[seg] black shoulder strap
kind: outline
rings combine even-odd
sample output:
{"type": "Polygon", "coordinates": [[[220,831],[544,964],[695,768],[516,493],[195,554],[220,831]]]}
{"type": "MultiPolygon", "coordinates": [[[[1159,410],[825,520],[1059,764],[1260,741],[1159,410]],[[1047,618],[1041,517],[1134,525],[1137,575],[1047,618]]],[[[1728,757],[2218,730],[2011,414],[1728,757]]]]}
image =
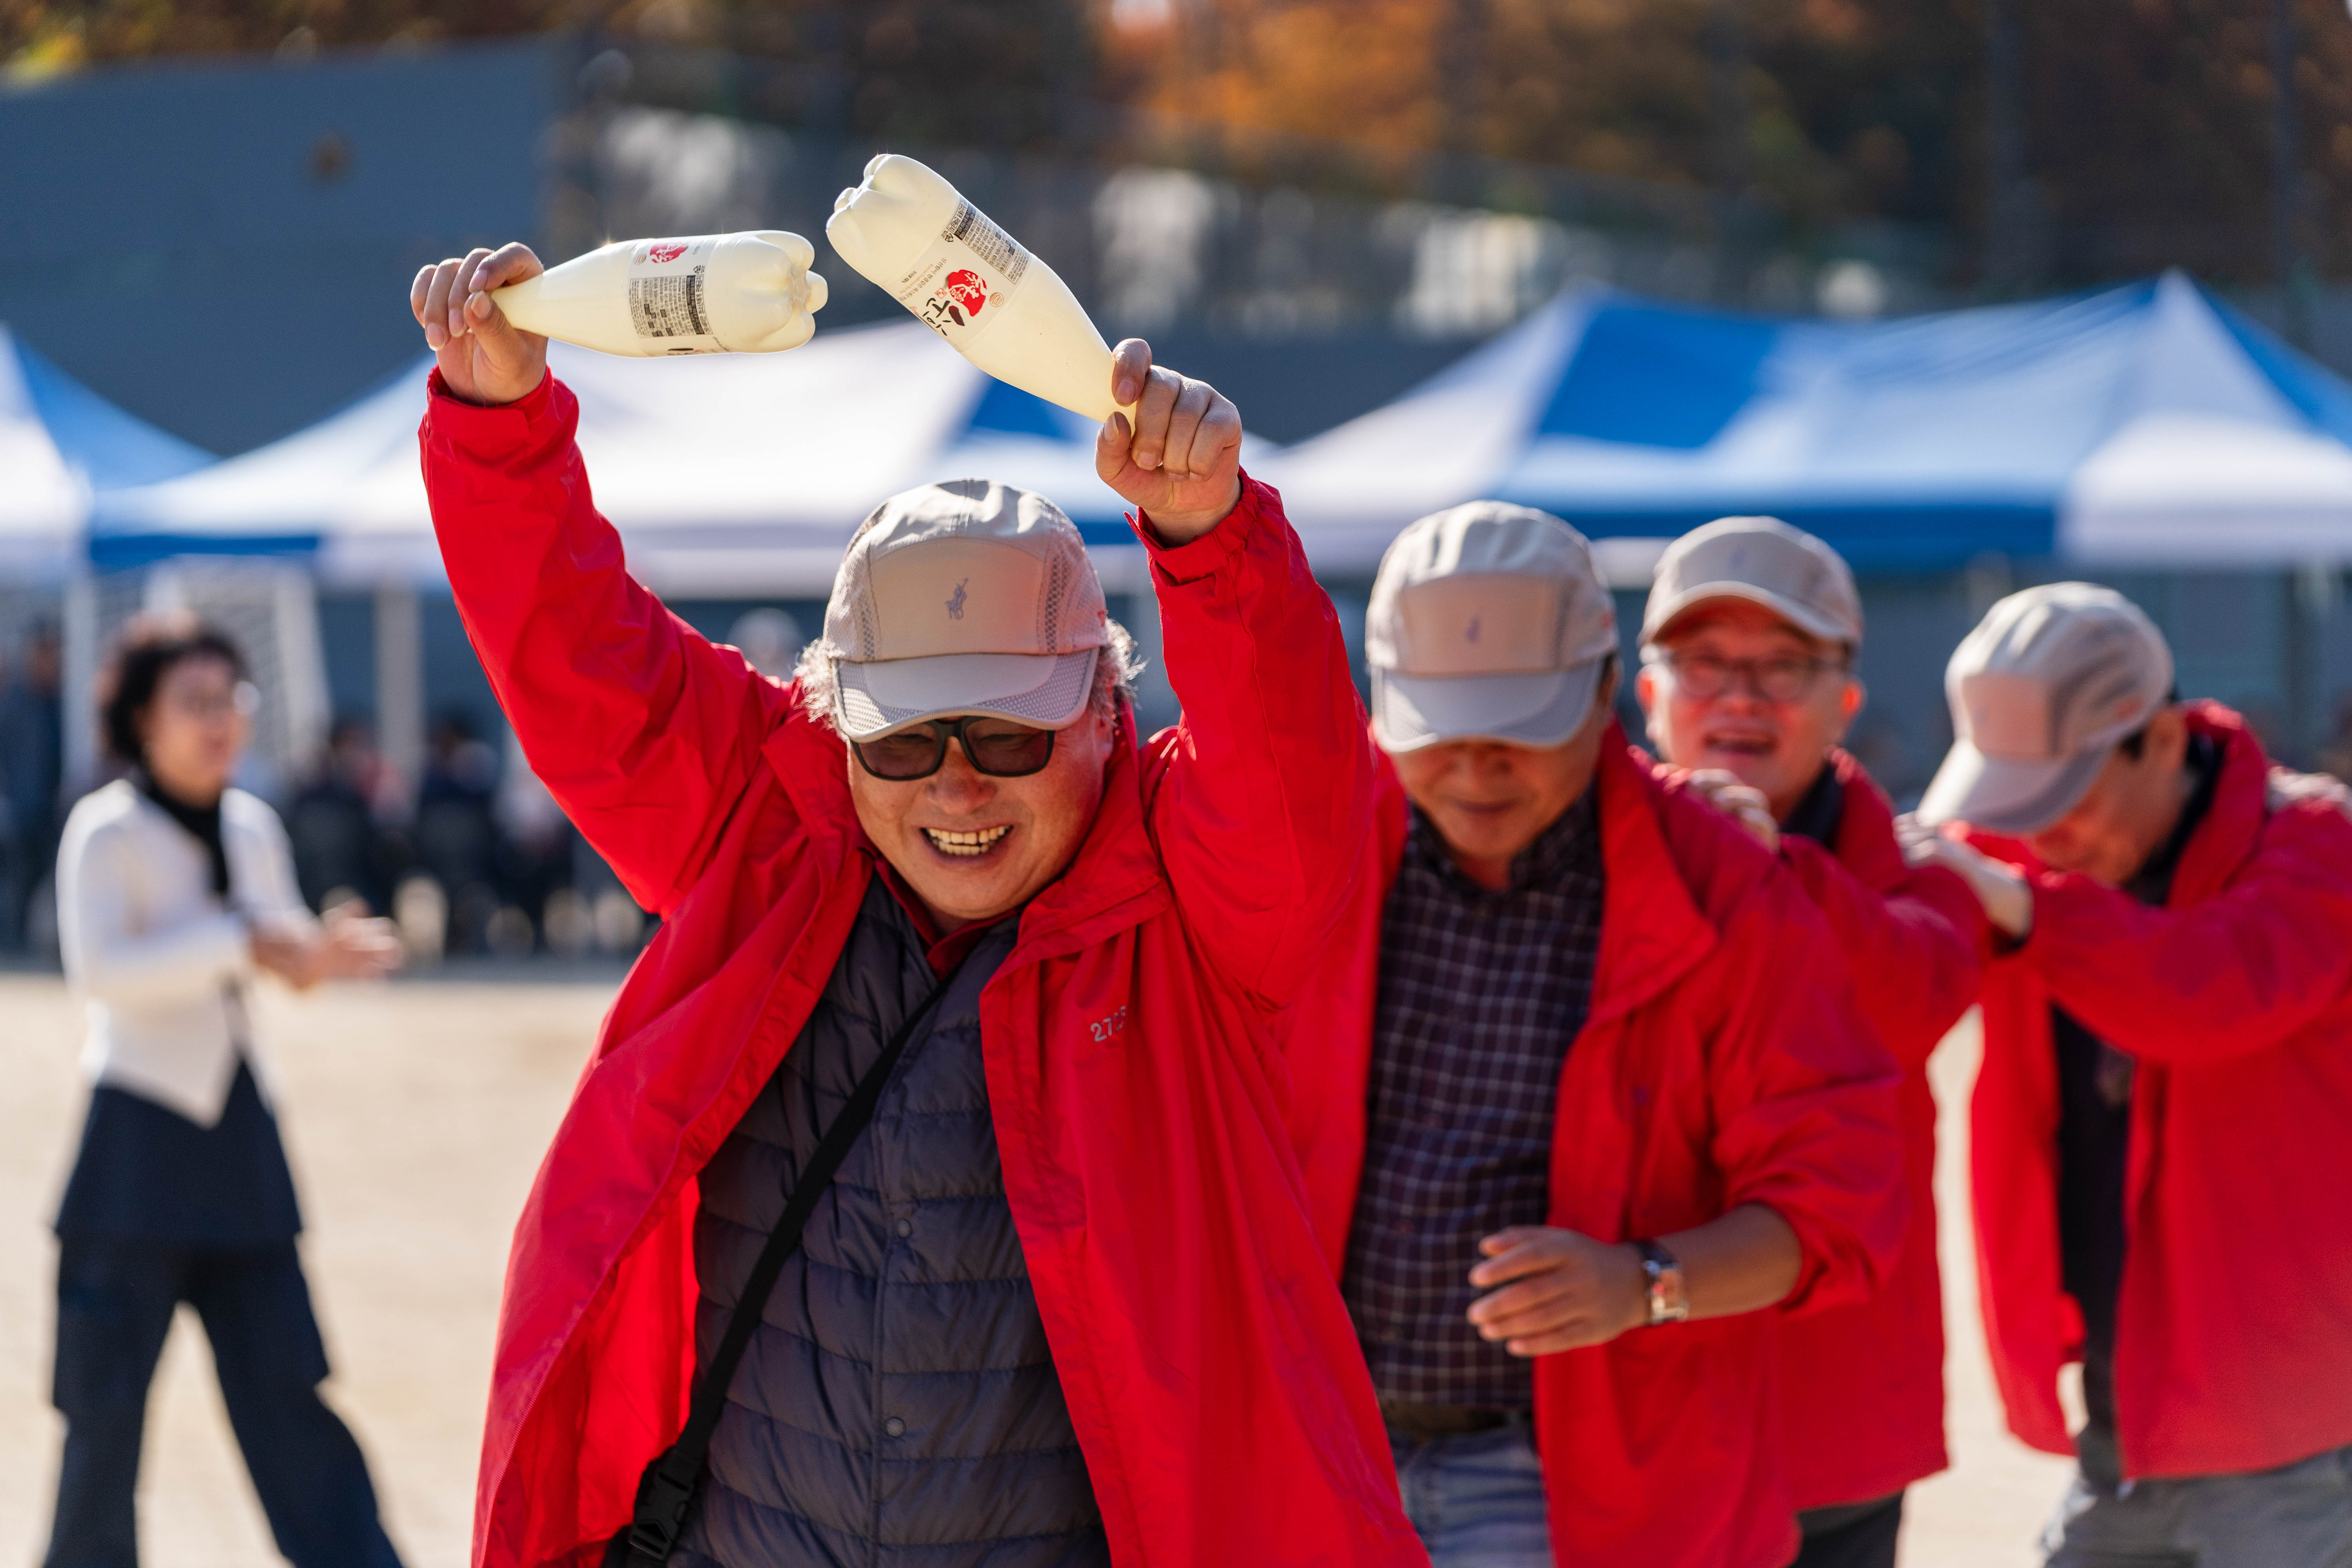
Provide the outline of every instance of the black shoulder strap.
{"type": "Polygon", "coordinates": [[[804,1226],[853,1144],[870,1123],[888,1079],[919,1026],[951,986],[975,944],[901,1024],[854,1090],[803,1172],[749,1276],[722,1340],[694,1391],[687,1421],[678,1440],[651,1462],[641,1476],[631,1526],[611,1539],[604,1559],[604,1568],[661,1568],[673,1551],[701,1479],[709,1447],[732,1381],[783,1265],[799,1247],[804,1226]]]}

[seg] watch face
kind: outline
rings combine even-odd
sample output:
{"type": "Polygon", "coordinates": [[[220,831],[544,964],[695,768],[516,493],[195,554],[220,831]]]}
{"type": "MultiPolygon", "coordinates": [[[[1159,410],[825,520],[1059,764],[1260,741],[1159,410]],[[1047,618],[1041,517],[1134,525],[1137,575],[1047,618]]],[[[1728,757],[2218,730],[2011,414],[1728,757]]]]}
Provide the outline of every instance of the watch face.
{"type": "Polygon", "coordinates": [[[1689,1314],[1680,1261],[1656,1243],[1645,1241],[1640,1244],[1647,1283],[1649,1322],[1653,1325],[1686,1320],[1689,1314]]]}

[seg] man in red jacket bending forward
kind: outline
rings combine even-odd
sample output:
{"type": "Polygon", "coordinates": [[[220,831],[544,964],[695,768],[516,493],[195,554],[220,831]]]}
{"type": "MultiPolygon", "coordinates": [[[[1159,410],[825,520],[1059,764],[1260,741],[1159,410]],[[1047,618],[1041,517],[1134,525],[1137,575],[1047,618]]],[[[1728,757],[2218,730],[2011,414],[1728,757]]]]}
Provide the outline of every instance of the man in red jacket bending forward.
{"type": "Polygon", "coordinates": [[[1982,855],[1942,838],[1917,847],[1969,873],[2014,947],[1985,973],[1985,1057],[1973,1107],[1974,1195],[1988,1340],[2011,1429],[2037,1448],[2078,1454],[2079,1474],[2044,1540],[2053,1563],[2092,1568],[2343,1568],[2352,1561],[2352,829],[2332,799],[2273,797],[2262,747],[2239,716],[2213,702],[2175,700],[2169,649],[2147,616],[2111,589],[2058,583],[2002,599],[1954,653],[1947,679],[1958,741],[1920,807],[1923,819],[1966,824],[1982,855]],[[2080,1360],[2088,1422],[2070,1444],[2056,1388],[2062,1363],[2080,1360]]]}
{"type": "Polygon", "coordinates": [[[539,268],[520,246],[425,269],[412,302],[440,362],[420,440],[436,529],[467,630],[534,769],[662,927],[617,1000],[519,1223],[504,1298],[478,1500],[478,1565],[592,1564],[629,1519],[642,1468],[679,1435],[697,1367],[709,1362],[800,1170],[889,1037],[910,1043],[759,1318],[669,1562],[682,1568],[792,1568],[825,1563],[1150,1568],[1418,1563],[1360,1353],[1304,1209],[1282,1116],[1271,1026],[1368,878],[1373,768],[1339,627],[1273,492],[1238,472],[1239,417],[1227,401],[1122,343],[1111,389],[1139,414],[1105,425],[1097,471],[1137,508],[1185,722],[1139,748],[1122,692],[1129,659],[1074,527],[1049,500],[983,480],[924,487],[883,503],[849,547],[819,642],[786,687],[697,636],[630,577],[572,442],[577,404],[487,294],[539,268]]]}
{"type": "Polygon", "coordinates": [[[1894,1067],[1856,1012],[1843,958],[1801,886],[1727,818],[1656,781],[1612,718],[1618,645],[1610,597],[1581,537],[1545,513],[1480,501],[1414,523],[1388,551],[1372,597],[1368,632],[1377,738],[1390,759],[1377,824],[1381,875],[1360,891],[1330,970],[1293,1020],[1297,1126],[1318,1215],[1382,1400],[1409,1511],[1440,1568],[1780,1568],[1798,1545],[1777,1429],[1769,1306],[1859,1294],[1876,1284],[1901,1236],[1903,1184],[1894,1067]]]}
{"type": "Polygon", "coordinates": [[[1926,1072],[1930,1053],[1976,998],[1982,917],[1968,884],[1946,868],[1906,866],[1889,804],[1856,760],[1836,744],[1862,706],[1863,688],[1853,668],[1864,631],[1861,602],[1848,565],[1823,542],[1772,518],[1718,520],[1675,542],[1661,560],[1643,622],[1643,665],[1636,685],[1654,745],[1693,787],[1731,806],[1783,860],[1827,919],[1849,961],[1864,1014],[1899,1064],[1909,1226],[1891,1280],[1869,1301],[1785,1317],[1779,1324],[1790,1482],[1806,1543],[1796,1568],[1894,1568],[1906,1487],[1945,1468],[1942,1311],[1933,1188],[1936,1111],[1926,1072]]]}

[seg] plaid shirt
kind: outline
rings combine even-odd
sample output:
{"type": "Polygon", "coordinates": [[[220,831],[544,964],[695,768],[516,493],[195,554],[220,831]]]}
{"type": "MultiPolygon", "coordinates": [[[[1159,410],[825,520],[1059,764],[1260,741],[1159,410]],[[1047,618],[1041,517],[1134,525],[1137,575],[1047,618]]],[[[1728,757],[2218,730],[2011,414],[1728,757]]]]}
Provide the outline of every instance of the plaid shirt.
{"type": "Polygon", "coordinates": [[[1514,860],[1505,891],[1482,889],[1455,868],[1433,826],[1414,808],[1402,865],[1385,905],[1364,1165],[1342,1288],[1382,1398],[1526,1411],[1532,1408],[1532,1364],[1480,1338],[1464,1316],[1480,1292],[1466,1282],[1482,1238],[1511,1225],[1542,1225],[1549,1213],[1549,1171],[1558,1085],[1567,1050],[1587,1017],[1599,945],[1603,882],[1594,792],[1590,790],[1514,860]]]}

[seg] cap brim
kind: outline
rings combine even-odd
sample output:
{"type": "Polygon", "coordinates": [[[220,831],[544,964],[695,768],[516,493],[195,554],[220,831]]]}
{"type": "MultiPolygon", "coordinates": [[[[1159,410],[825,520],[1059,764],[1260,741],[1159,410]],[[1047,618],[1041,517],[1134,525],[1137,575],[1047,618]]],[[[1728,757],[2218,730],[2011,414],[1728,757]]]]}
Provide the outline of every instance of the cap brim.
{"type": "Polygon", "coordinates": [[[1446,742],[1478,739],[1537,747],[1559,745],[1575,734],[1591,714],[1605,658],[1564,671],[1416,678],[1376,668],[1372,671],[1372,721],[1376,739],[1384,750],[1397,753],[1446,742]]]}
{"type": "Polygon", "coordinates": [[[2051,761],[2017,761],[1988,756],[1965,739],[1955,742],[1922,797],[1916,816],[1927,825],[1958,820],[2000,834],[2012,837],[2039,832],[2059,820],[2077,805],[2107,759],[2108,748],[2096,748],[2074,757],[2051,761]]]}
{"type": "Polygon", "coordinates": [[[1859,645],[1858,630],[1841,625],[1798,602],[1744,583],[1727,581],[1698,584],[1676,595],[1646,618],[1641,639],[1647,645],[1668,631],[1675,620],[1705,602],[1727,598],[1743,600],[1766,608],[1809,635],[1825,642],[1859,645]]]}
{"type": "Polygon", "coordinates": [[[1098,648],[1089,647],[1061,655],[953,654],[890,660],[833,662],[838,697],[836,717],[843,735],[852,741],[872,740],[897,729],[940,718],[977,713],[992,714],[1041,728],[1060,729],[1075,721],[1085,710],[1091,695],[1098,648]]]}

